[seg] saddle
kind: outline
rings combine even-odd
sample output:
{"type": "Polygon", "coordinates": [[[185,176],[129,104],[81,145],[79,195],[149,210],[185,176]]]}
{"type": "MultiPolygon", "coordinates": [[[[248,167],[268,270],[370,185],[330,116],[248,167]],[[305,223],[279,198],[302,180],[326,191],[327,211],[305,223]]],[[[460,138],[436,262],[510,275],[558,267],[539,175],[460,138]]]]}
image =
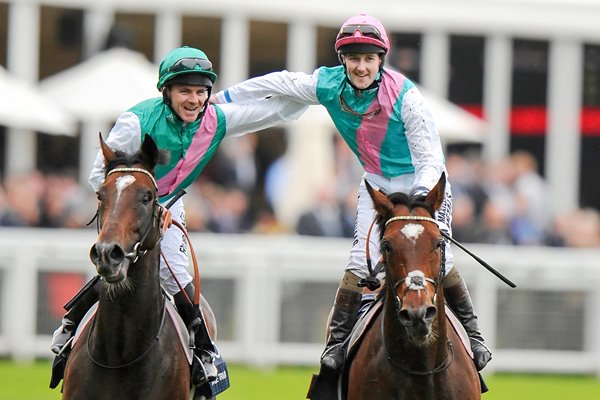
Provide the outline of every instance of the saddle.
{"type": "MultiPolygon", "coordinates": [[[[381,297],[373,298],[366,298],[373,295],[364,295],[363,300],[364,304],[359,311],[359,316],[351,333],[347,341],[346,356],[346,360],[351,359],[353,353],[358,347],[360,341],[367,329],[382,309],[383,302],[381,297]]],[[[447,320],[460,338],[463,346],[472,359],[473,355],[470,345],[470,341],[465,329],[449,307],[445,304],[445,312],[447,320]]]]}
{"type": "MultiPolygon", "coordinates": [[[[65,345],[59,354],[56,355],[52,366],[52,373],[51,377],[50,388],[56,388],[63,378],[67,359],[71,350],[80,338],[82,333],[86,327],[93,319],[97,311],[98,303],[95,303],[88,311],[83,318],[76,330],[74,335],[65,345]]],[[[226,364],[222,358],[216,345],[213,341],[213,346],[215,350],[215,365],[219,373],[217,379],[201,387],[193,387],[192,399],[212,398],[227,389],[230,385],[229,377],[226,364]]],[[[165,310],[168,316],[173,322],[178,334],[179,342],[185,354],[190,368],[193,362],[193,351],[189,345],[189,333],[187,328],[173,304],[169,301],[165,301],[165,310]]]]}
{"type": "MultiPolygon", "coordinates": [[[[334,377],[330,376],[314,378],[308,393],[308,398],[316,399],[317,397],[312,397],[316,390],[316,385],[335,385],[338,389],[335,398],[317,398],[320,400],[342,400],[347,398],[347,380],[348,366],[358,348],[363,337],[383,308],[383,296],[379,293],[377,294],[367,294],[363,296],[362,303],[359,309],[358,316],[354,326],[350,334],[344,343],[346,357],[346,361],[342,370],[338,376],[334,377]],[[319,379],[325,379],[331,382],[317,382],[319,379]]],[[[469,339],[465,330],[457,318],[448,306],[445,306],[447,320],[459,336],[462,344],[472,359],[473,355],[470,345],[469,339]]]]}

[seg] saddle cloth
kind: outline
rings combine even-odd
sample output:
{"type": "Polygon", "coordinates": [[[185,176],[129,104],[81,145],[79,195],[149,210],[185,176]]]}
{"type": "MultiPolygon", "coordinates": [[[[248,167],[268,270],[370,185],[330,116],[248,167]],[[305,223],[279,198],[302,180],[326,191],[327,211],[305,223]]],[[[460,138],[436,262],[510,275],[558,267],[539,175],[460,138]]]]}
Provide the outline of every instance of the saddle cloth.
{"type": "MultiPolygon", "coordinates": [[[[165,301],[165,308],[167,313],[166,317],[172,320],[177,331],[180,344],[181,344],[186,355],[189,365],[192,365],[192,356],[193,358],[192,350],[189,345],[189,334],[187,328],[174,306],[170,301],[165,301]]],[[[88,311],[83,318],[76,331],[70,346],[73,347],[78,340],[86,326],[92,321],[97,311],[98,303],[95,303],[88,311]]]]}
{"type": "MultiPolygon", "coordinates": [[[[348,340],[346,350],[346,359],[350,358],[367,329],[375,319],[379,313],[383,308],[383,301],[381,296],[376,297],[372,295],[364,295],[363,300],[364,304],[359,312],[359,316],[351,333],[348,340]]],[[[467,334],[463,326],[448,306],[445,304],[445,311],[447,320],[460,338],[463,346],[471,358],[473,358],[473,354],[470,346],[470,342],[467,334]]]]}

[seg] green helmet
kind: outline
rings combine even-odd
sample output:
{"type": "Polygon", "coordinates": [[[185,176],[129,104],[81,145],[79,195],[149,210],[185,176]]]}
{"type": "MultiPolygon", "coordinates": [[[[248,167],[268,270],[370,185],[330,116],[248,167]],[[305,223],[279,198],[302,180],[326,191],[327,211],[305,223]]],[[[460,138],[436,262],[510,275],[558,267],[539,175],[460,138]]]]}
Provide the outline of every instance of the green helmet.
{"type": "Polygon", "coordinates": [[[159,79],[157,85],[159,91],[166,85],[174,83],[200,85],[210,87],[215,83],[217,76],[212,68],[212,64],[204,52],[198,49],[186,46],[182,46],[171,51],[164,57],[159,68],[159,79]]]}

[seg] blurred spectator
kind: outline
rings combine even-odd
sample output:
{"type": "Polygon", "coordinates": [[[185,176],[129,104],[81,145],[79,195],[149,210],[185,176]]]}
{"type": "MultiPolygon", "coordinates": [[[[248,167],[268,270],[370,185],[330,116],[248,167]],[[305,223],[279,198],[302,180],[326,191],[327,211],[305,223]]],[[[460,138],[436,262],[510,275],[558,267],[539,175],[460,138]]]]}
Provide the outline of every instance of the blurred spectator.
{"type": "Polygon", "coordinates": [[[255,154],[258,139],[257,135],[251,134],[247,134],[236,138],[232,140],[229,138],[223,141],[211,163],[209,170],[212,179],[215,183],[227,188],[236,187],[243,190],[249,194],[253,194],[256,188],[258,179],[258,161],[255,154]]]}
{"type": "Polygon", "coordinates": [[[41,203],[44,190],[44,178],[38,171],[26,174],[16,175],[7,178],[5,187],[7,202],[17,218],[21,221],[22,226],[39,226],[41,219],[41,203]]]}
{"type": "Polygon", "coordinates": [[[286,184],[289,182],[290,170],[289,161],[287,157],[283,155],[272,162],[265,172],[265,187],[264,189],[266,198],[268,203],[272,208],[276,209],[278,202],[280,202],[284,192],[286,184]]]}
{"type": "MultiPolygon", "coordinates": [[[[347,205],[339,202],[336,196],[335,184],[331,183],[326,183],[318,192],[315,207],[300,215],[296,227],[296,233],[303,235],[337,237],[352,237],[354,230],[354,220],[347,218],[347,205]]],[[[355,209],[349,211],[354,215],[355,209]]]]}
{"type": "MultiPolygon", "coordinates": [[[[478,154],[462,154],[452,153],[447,156],[446,165],[448,173],[448,178],[451,183],[453,198],[459,198],[462,196],[468,197],[472,202],[473,211],[473,218],[477,219],[481,216],[484,205],[488,200],[488,195],[482,184],[486,179],[484,169],[481,164],[478,154]]],[[[453,233],[454,231],[454,223],[453,225],[453,233]]]]}
{"type": "Polygon", "coordinates": [[[286,234],[290,233],[290,229],[279,221],[271,208],[267,206],[258,213],[256,220],[252,228],[251,232],[258,234],[267,234],[271,235],[276,234],[286,234]]]}
{"type": "Polygon", "coordinates": [[[543,178],[539,175],[537,162],[532,155],[523,151],[517,151],[511,155],[509,160],[514,174],[512,185],[514,206],[511,221],[511,231],[514,243],[520,245],[533,245],[542,244],[549,228],[552,216],[550,209],[552,205],[548,202],[549,194],[546,183],[543,178]]]}
{"type": "Polygon", "coordinates": [[[471,197],[465,193],[454,198],[453,202],[452,217],[452,234],[453,238],[460,242],[472,243],[479,241],[477,233],[479,222],[475,210],[475,203],[471,197]]]}
{"type": "Polygon", "coordinates": [[[547,244],[557,246],[564,246],[580,248],[600,248],[600,213],[596,210],[588,208],[586,209],[579,209],[564,213],[559,214],[555,219],[554,224],[554,230],[548,239],[547,244]]]}
{"type": "MultiPolygon", "coordinates": [[[[539,175],[537,163],[531,155],[518,150],[507,158],[486,166],[472,154],[451,153],[448,157],[447,166],[454,196],[453,219],[453,235],[460,242],[475,243],[563,246],[582,248],[600,247],[600,213],[593,209],[579,209],[553,216],[548,199],[546,181],[539,175]]],[[[252,194],[257,192],[258,168],[260,161],[256,160],[254,135],[247,136],[228,142],[220,158],[212,167],[212,173],[199,179],[189,187],[186,197],[186,225],[189,230],[199,232],[277,234],[296,233],[315,236],[352,237],[357,197],[354,185],[360,170],[346,146],[335,146],[334,185],[326,185],[319,191],[313,207],[299,217],[296,226],[287,226],[278,220],[270,203],[259,202],[252,208],[252,194]]],[[[67,174],[44,174],[33,172],[9,177],[0,183],[0,226],[23,226],[57,228],[84,228],[96,212],[96,201],[93,193],[67,174]]],[[[272,163],[267,173],[265,191],[271,201],[288,185],[286,155],[272,163]]]]}
{"type": "Polygon", "coordinates": [[[474,234],[478,241],[476,242],[503,245],[509,245],[513,244],[509,226],[509,218],[504,208],[494,201],[488,201],[484,206],[481,222],[477,228],[474,234]]]}
{"type": "Polygon", "coordinates": [[[21,217],[13,209],[8,201],[4,188],[0,185],[0,226],[26,226],[27,222],[21,217]]]}
{"type": "Polygon", "coordinates": [[[186,189],[184,208],[185,212],[185,224],[188,231],[193,232],[200,232],[208,230],[207,223],[210,214],[210,210],[205,197],[203,194],[203,187],[207,185],[212,185],[212,183],[207,183],[203,180],[200,179],[195,182],[186,189]]]}
{"type": "Polygon", "coordinates": [[[211,211],[207,224],[208,230],[219,233],[239,233],[248,232],[252,225],[252,221],[248,218],[249,204],[248,196],[242,190],[235,188],[223,188],[215,185],[209,199],[211,211]]]}
{"type": "Polygon", "coordinates": [[[52,174],[47,176],[44,183],[44,191],[40,200],[41,212],[39,226],[53,228],[63,227],[70,228],[78,228],[84,226],[92,217],[94,213],[95,202],[90,201],[90,197],[74,178],[61,175],[52,174]]]}

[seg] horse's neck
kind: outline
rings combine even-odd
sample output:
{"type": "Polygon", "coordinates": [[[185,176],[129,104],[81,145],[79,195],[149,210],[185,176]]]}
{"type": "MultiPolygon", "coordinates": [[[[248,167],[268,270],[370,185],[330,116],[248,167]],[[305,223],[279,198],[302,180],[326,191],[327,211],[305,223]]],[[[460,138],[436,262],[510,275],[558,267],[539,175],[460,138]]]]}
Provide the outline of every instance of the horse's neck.
{"type": "Polygon", "coordinates": [[[417,346],[408,336],[406,329],[400,322],[395,309],[394,298],[388,291],[385,299],[383,317],[383,338],[385,350],[392,361],[404,365],[410,369],[421,371],[433,369],[445,360],[448,350],[447,346],[446,319],[443,297],[441,291],[438,295],[436,303],[437,311],[436,318],[433,324],[433,328],[436,341],[426,346],[417,346]]]}
{"type": "Polygon", "coordinates": [[[130,266],[129,277],[131,287],[127,289],[123,288],[112,294],[106,287],[101,293],[97,316],[96,326],[101,340],[120,342],[129,340],[143,342],[139,335],[140,330],[146,331],[149,337],[155,335],[162,321],[162,317],[165,299],[160,288],[157,262],[158,258],[157,250],[150,250],[134,264],[130,266]],[[116,335],[106,335],[102,333],[109,330],[119,333],[116,335]]]}

